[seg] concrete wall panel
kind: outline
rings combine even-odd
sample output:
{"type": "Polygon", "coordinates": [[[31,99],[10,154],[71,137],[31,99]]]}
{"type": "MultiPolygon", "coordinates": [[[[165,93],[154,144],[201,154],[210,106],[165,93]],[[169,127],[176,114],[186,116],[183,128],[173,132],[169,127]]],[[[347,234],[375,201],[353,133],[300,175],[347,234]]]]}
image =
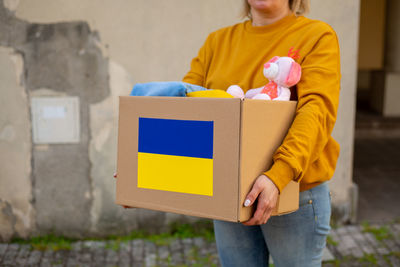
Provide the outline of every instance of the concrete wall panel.
{"type": "Polygon", "coordinates": [[[107,46],[108,55],[132,74],[136,82],[146,82],[158,80],[180,80],[188,70],[190,61],[196,54],[209,32],[224,26],[230,25],[238,22],[239,12],[241,5],[241,0],[213,0],[191,1],[171,0],[167,1],[149,0],[84,1],[76,0],[65,1],[59,0],[39,0],[35,1],[23,0],[19,4],[16,14],[19,18],[38,23],[51,23],[65,21],[83,20],[88,22],[91,27],[99,32],[103,44],[107,46]]]}
{"type": "Polygon", "coordinates": [[[89,104],[99,102],[109,95],[108,78],[108,62],[103,56],[101,51],[96,44],[97,35],[91,31],[86,23],[78,22],[71,23],[41,24],[32,24],[27,27],[26,42],[18,47],[24,51],[26,65],[25,78],[26,85],[32,96],[43,96],[43,90],[38,90],[44,87],[51,90],[48,96],[54,96],[60,93],[70,96],[77,96],[80,100],[80,143],[72,144],[35,145],[34,150],[33,172],[35,181],[34,193],[35,197],[35,207],[37,211],[37,222],[39,233],[45,233],[56,232],[64,235],[80,237],[88,233],[91,226],[90,211],[92,204],[92,180],[90,174],[91,164],[89,160],[88,146],[91,136],[89,109],[89,104]]]}
{"type": "Polygon", "coordinates": [[[22,57],[10,48],[0,47],[0,90],[1,94],[0,101],[0,208],[0,239],[8,239],[14,236],[19,236],[24,237],[28,236],[35,227],[32,190],[31,167],[32,154],[31,133],[28,96],[25,90],[21,85],[21,77],[23,69],[22,57]]]}
{"type": "Polygon", "coordinates": [[[359,15],[359,0],[329,0],[325,1],[311,1],[311,10],[310,17],[325,21],[333,27],[337,34],[339,39],[341,55],[341,73],[342,75],[340,101],[337,121],[333,133],[334,138],[340,143],[341,149],[340,155],[334,177],[330,183],[333,194],[333,201],[335,205],[337,216],[342,217],[340,220],[346,220],[351,212],[352,192],[353,149],[354,143],[355,107],[356,83],[357,72],[359,15]]]}
{"type": "Polygon", "coordinates": [[[93,180],[93,204],[91,209],[92,233],[108,232],[119,233],[125,233],[137,228],[136,210],[127,210],[115,204],[115,180],[112,176],[116,169],[118,111],[119,95],[128,95],[133,84],[133,80],[129,73],[115,62],[110,62],[109,67],[109,72],[110,96],[101,102],[90,105],[90,125],[92,133],[89,150],[89,154],[91,163],[91,176],[93,180]]]}

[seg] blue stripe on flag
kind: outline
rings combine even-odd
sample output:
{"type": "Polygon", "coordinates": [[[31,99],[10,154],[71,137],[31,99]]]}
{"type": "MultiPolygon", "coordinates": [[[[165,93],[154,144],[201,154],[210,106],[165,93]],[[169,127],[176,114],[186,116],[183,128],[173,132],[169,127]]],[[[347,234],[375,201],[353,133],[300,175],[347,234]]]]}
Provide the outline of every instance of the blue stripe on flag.
{"type": "Polygon", "coordinates": [[[214,121],[175,120],[169,119],[143,118],[139,117],[139,137],[138,152],[182,156],[204,158],[213,159],[213,135],[214,121]]]}

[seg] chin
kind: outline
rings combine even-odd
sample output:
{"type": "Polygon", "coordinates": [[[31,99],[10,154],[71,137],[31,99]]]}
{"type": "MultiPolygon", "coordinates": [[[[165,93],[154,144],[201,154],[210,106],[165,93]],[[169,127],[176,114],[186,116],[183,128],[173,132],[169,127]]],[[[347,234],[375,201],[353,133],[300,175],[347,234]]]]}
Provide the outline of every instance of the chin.
{"type": "Polygon", "coordinates": [[[276,8],[277,4],[279,7],[279,2],[283,2],[280,0],[248,0],[249,5],[254,9],[258,10],[259,11],[264,11],[264,12],[272,11],[276,8]]]}

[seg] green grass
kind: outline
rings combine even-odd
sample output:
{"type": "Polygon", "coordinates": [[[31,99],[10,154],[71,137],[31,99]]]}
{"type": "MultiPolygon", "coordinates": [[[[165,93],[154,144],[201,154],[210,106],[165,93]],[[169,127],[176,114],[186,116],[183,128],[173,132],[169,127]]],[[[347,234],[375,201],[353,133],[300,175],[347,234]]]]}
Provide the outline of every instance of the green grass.
{"type": "Polygon", "coordinates": [[[377,239],[375,240],[381,241],[387,239],[393,239],[393,235],[391,234],[389,230],[386,226],[376,227],[371,226],[368,222],[364,222],[361,224],[363,228],[363,232],[367,232],[372,234],[377,239]]]}
{"type": "Polygon", "coordinates": [[[399,259],[400,261],[400,251],[398,252],[392,252],[386,255],[384,255],[382,256],[385,261],[387,265],[387,266],[392,267],[393,265],[390,260],[390,257],[395,257],[399,259]]]}
{"type": "MultiPolygon", "coordinates": [[[[137,239],[147,240],[156,244],[157,245],[169,245],[174,240],[178,238],[181,239],[188,238],[201,237],[205,239],[209,242],[214,242],[214,234],[212,222],[207,220],[203,220],[191,224],[185,223],[174,223],[169,226],[168,231],[157,234],[153,234],[140,230],[134,231],[127,235],[113,235],[102,238],[91,238],[81,240],[83,241],[107,241],[105,247],[105,248],[117,251],[120,249],[122,243],[137,239]]],[[[68,238],[51,234],[46,236],[33,237],[27,240],[21,239],[13,239],[12,243],[26,244],[30,245],[33,250],[71,250],[73,243],[79,241],[76,239],[68,238]]]]}
{"type": "Polygon", "coordinates": [[[214,241],[214,234],[213,225],[211,221],[205,220],[203,221],[199,221],[195,223],[191,224],[185,224],[175,223],[171,225],[170,230],[171,228],[170,233],[173,237],[178,238],[185,238],[202,237],[206,239],[207,241],[212,242],[214,241]]]}
{"type": "Polygon", "coordinates": [[[326,242],[328,243],[326,244],[333,246],[337,246],[338,244],[338,242],[334,241],[332,237],[333,236],[328,235],[327,238],[326,242]]]}
{"type": "Polygon", "coordinates": [[[322,266],[327,266],[325,265],[339,267],[344,265],[347,266],[353,266],[353,263],[355,266],[359,266],[359,259],[355,258],[351,256],[345,256],[341,258],[340,259],[336,258],[332,260],[326,261],[323,262],[322,266]]]}
{"type": "Polygon", "coordinates": [[[61,237],[50,234],[50,235],[35,237],[30,238],[32,239],[27,240],[19,239],[15,239],[12,241],[13,243],[24,244],[29,244],[33,250],[51,250],[55,251],[60,250],[70,250],[72,247],[72,243],[77,241],[78,240],[62,237],[61,237]]]}
{"type": "Polygon", "coordinates": [[[391,222],[391,224],[396,224],[400,223],[400,217],[398,217],[394,218],[391,222]]]}
{"type": "Polygon", "coordinates": [[[377,264],[377,260],[374,254],[364,254],[364,256],[363,257],[359,259],[359,262],[368,264],[369,266],[373,265],[371,266],[376,266],[377,264]]]}

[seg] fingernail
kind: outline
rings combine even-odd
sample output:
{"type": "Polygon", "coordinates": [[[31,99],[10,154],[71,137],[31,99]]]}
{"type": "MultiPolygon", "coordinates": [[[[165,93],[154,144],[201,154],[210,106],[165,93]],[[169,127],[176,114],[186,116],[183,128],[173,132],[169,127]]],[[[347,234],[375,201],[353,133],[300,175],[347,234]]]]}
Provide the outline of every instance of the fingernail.
{"type": "Polygon", "coordinates": [[[116,171],[113,175],[113,177],[116,177],[117,175],[116,171]]]}
{"type": "Polygon", "coordinates": [[[246,199],[244,203],[244,206],[247,207],[250,205],[251,201],[248,199],[246,199]]]}

